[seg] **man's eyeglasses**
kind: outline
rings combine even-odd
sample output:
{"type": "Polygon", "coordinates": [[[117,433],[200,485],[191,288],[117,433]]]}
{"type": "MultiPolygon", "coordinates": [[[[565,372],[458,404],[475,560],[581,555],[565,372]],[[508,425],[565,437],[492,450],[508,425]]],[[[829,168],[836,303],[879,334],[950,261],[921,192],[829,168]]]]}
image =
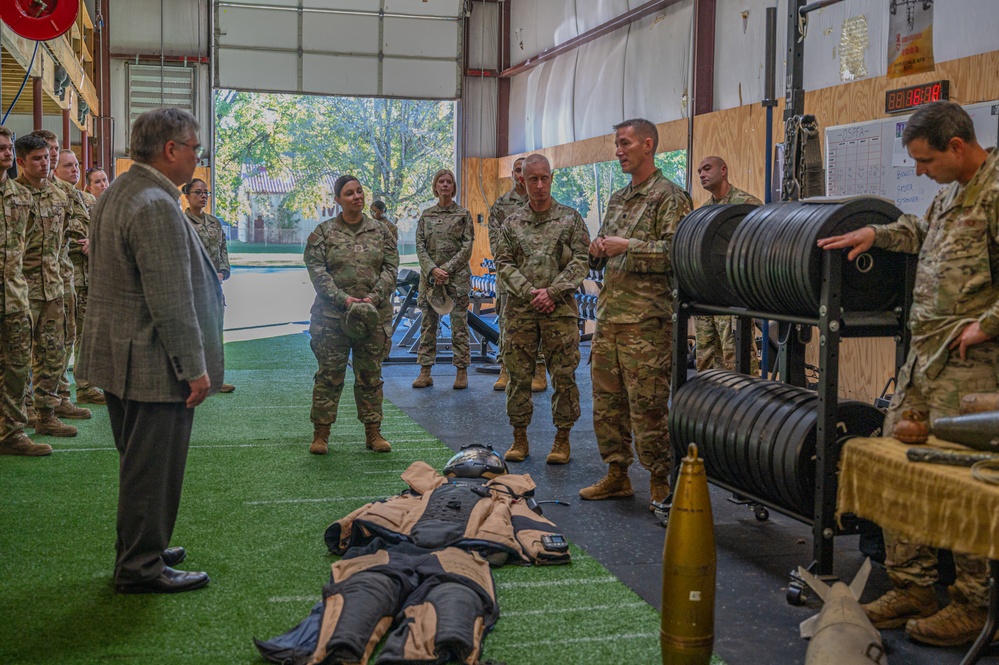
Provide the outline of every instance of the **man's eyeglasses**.
{"type": "Polygon", "coordinates": [[[212,192],[205,190],[193,190],[189,192],[188,191],[188,195],[193,196],[201,196],[210,197],[212,192]]]}
{"type": "Polygon", "coordinates": [[[204,152],[204,148],[199,144],[192,144],[180,141],[176,141],[174,142],[191,148],[195,155],[197,159],[201,159],[204,152]]]}

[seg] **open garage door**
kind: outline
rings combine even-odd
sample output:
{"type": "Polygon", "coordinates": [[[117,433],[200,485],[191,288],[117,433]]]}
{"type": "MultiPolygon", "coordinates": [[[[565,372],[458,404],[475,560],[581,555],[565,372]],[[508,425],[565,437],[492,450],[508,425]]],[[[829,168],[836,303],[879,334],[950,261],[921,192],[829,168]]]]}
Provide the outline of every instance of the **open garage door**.
{"type": "Polygon", "coordinates": [[[458,99],[461,95],[465,0],[212,0],[214,21],[214,87],[264,92],[441,99],[458,99]]]}

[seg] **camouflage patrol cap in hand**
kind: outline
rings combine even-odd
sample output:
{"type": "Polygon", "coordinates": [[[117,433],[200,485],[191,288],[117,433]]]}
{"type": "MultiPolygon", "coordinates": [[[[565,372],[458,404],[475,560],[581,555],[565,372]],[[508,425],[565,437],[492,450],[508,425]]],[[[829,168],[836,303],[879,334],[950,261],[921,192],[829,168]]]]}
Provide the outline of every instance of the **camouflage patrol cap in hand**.
{"type": "Polygon", "coordinates": [[[447,294],[443,285],[435,285],[428,295],[428,302],[437,314],[442,316],[447,315],[454,309],[454,300],[447,294]]]}
{"type": "Polygon", "coordinates": [[[361,340],[371,336],[378,327],[380,317],[377,309],[373,304],[366,302],[356,302],[351,305],[343,321],[343,329],[352,340],[361,340]]]}

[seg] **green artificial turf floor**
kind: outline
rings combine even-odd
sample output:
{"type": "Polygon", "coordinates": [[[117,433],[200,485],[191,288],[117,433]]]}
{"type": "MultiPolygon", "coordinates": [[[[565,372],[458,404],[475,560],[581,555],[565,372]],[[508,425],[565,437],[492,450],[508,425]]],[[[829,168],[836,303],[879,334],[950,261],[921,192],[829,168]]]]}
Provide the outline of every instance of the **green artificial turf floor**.
{"type": "MultiPolygon", "coordinates": [[[[169,596],[115,596],[112,584],[118,463],[105,407],[94,407],[94,419],[80,422],[80,436],[70,439],[38,438],[52,444],[57,452],[47,458],[0,458],[0,664],[138,663],[155,665],[263,663],[250,638],[269,639],[291,628],[307,615],[329,577],[330,558],[323,542],[325,526],[371,499],[399,492],[404,486],[398,474],[418,458],[440,469],[452,452],[387,401],[382,431],[395,447],[390,454],[376,455],[365,450],[348,382],[332,434],[330,455],[321,458],[306,453],[312,430],[308,417],[314,361],[306,334],[227,344],[227,380],[238,387],[234,394],[213,396],[197,410],[180,513],[172,543],[189,549],[182,569],[207,571],[212,579],[207,589],[169,596]]],[[[516,665],[563,663],[578,665],[652,664],[661,662],[658,641],[659,614],[590,557],[575,547],[572,565],[534,568],[510,567],[494,570],[502,618],[485,642],[484,658],[516,665]]]]}

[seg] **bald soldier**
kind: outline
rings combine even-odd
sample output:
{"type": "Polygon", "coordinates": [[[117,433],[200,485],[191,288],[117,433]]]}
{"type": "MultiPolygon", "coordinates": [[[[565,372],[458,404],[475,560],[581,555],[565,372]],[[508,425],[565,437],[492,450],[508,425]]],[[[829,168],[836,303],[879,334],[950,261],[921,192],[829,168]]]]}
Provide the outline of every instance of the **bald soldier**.
{"type": "MultiPolygon", "coordinates": [[[[696,366],[698,372],[714,369],[735,370],[735,338],[734,331],[736,318],[728,316],[697,316],[695,320],[696,347],[697,351],[696,366]]],[[[728,178],[728,168],[726,163],[720,156],[709,156],[702,160],[697,171],[702,188],[711,194],[710,200],[702,206],[737,204],[745,204],[757,206],[764,205],[761,200],[731,184],[728,178]]],[[[759,373],[759,362],[754,339],[752,345],[750,372],[755,375],[759,373]]]]}
{"type": "Polygon", "coordinates": [[[495,245],[497,272],[508,298],[505,309],[506,323],[503,362],[510,378],[506,388],[508,417],[514,430],[514,443],[504,456],[507,461],[521,462],[529,455],[527,428],[533,415],[532,386],[539,344],[544,353],[553,384],[552,416],[557,432],[547,463],[564,464],[570,460],[570,430],[580,416],[579,393],[574,375],[580,360],[579,346],[578,309],[574,295],[587,273],[587,254],[590,238],[579,212],[551,198],[552,172],[548,161],[543,155],[531,155],[523,162],[523,176],[529,201],[506,217],[495,245]]]}
{"type": "Polygon", "coordinates": [[[640,464],[651,472],[650,491],[652,503],[663,503],[670,494],[669,477],[672,467],[672,455],[666,426],[670,391],[673,281],[669,253],[677,224],[692,209],[689,195],[663,175],[653,162],[659,136],[654,124],[644,119],[630,119],[615,126],[615,153],[623,172],[631,176],[631,182],[611,196],[598,236],[589,246],[590,268],[604,270],[603,287],[598,297],[596,329],[591,346],[591,365],[594,428],[601,457],[608,466],[607,476],[579,492],[582,499],[595,500],[634,496],[627,470],[637,453],[640,464]]]}

